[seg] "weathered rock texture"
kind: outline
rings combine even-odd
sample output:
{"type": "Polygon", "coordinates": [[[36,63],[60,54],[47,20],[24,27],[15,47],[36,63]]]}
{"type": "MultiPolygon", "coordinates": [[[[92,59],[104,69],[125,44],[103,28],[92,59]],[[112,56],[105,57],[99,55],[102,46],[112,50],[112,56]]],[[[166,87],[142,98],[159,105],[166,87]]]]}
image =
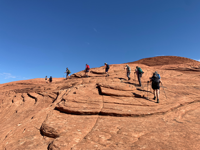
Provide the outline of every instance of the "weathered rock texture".
{"type": "Polygon", "coordinates": [[[36,79],[14,82],[0,85],[0,150],[84,150],[88,149],[93,150],[132,150],[143,149],[152,150],[156,149],[165,150],[171,149],[192,150],[196,150],[200,149],[200,62],[184,58],[174,57],[159,57],[144,59],[129,64],[133,71],[136,66],[140,66],[144,72],[142,79],[142,87],[139,87],[133,72],[131,74],[131,80],[127,80],[126,73],[124,69],[125,64],[111,65],[109,72],[110,76],[105,78],[104,67],[92,68],[88,78],[84,77],[84,72],[82,71],[72,75],[66,80],[62,78],[54,79],[52,83],[46,83],[44,79],[36,79]],[[150,85],[147,87],[147,82],[155,70],[161,75],[163,87],[161,87],[160,104],[155,103],[150,85]]]}

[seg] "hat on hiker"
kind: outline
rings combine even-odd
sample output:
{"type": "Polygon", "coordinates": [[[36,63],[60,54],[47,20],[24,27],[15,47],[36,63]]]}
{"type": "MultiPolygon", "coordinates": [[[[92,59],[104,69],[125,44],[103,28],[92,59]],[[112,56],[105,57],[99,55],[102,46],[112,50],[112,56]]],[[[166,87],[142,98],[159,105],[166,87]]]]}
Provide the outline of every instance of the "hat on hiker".
{"type": "Polygon", "coordinates": [[[126,66],[128,67],[128,63],[126,66]]]}
{"type": "Polygon", "coordinates": [[[153,73],[158,74],[158,72],[156,71],[153,73]]]}
{"type": "Polygon", "coordinates": [[[106,65],[108,63],[103,63],[106,65]]]}

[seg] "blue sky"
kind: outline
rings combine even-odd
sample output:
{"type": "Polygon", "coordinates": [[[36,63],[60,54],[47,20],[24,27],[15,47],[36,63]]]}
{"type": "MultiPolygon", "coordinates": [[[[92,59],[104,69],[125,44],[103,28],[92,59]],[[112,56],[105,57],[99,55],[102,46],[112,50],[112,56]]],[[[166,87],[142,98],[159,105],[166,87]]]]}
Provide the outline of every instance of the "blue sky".
{"type": "Polygon", "coordinates": [[[106,62],[109,64],[117,64],[135,61],[143,58],[164,55],[172,55],[186,57],[198,60],[200,59],[200,0],[104,0],[31,0],[0,0],[0,50],[1,54],[0,65],[0,83],[10,82],[12,81],[36,78],[42,78],[46,76],[63,77],[67,66],[73,73],[84,70],[86,62],[92,67],[100,67],[106,62]]]}

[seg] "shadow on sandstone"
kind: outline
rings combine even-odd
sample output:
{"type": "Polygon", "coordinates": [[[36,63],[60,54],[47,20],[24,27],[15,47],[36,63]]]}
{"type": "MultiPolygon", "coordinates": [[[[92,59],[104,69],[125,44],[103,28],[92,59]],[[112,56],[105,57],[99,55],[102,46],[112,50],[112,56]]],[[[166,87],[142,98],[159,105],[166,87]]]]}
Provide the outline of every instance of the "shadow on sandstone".
{"type": "Polygon", "coordinates": [[[144,89],[136,88],[138,91],[146,92],[153,93],[150,91],[148,91],[144,89]]]}
{"type": "Polygon", "coordinates": [[[90,73],[97,74],[105,74],[105,72],[102,72],[90,71],[90,73]]]}
{"type": "Polygon", "coordinates": [[[143,96],[139,94],[132,92],[135,97],[143,99],[148,101],[156,103],[155,102],[155,101],[148,98],[143,95],[143,96]]]}
{"type": "Polygon", "coordinates": [[[139,85],[134,83],[128,82],[122,82],[124,83],[136,86],[137,86],[139,85]]]}
{"type": "Polygon", "coordinates": [[[114,77],[119,79],[122,80],[126,80],[128,79],[122,78],[114,77]]]}

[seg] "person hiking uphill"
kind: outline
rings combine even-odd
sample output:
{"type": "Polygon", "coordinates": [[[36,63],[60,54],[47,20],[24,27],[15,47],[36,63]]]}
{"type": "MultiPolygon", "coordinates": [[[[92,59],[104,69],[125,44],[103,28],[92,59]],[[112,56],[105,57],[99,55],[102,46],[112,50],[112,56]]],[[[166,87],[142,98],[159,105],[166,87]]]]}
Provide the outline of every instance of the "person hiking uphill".
{"type": "Polygon", "coordinates": [[[71,72],[68,68],[67,68],[66,69],[66,73],[65,71],[66,75],[66,80],[68,76],[71,72]]]}
{"type": "MultiPolygon", "coordinates": [[[[155,73],[159,79],[161,79],[160,74],[159,75],[157,71],[155,71],[155,73]]],[[[159,89],[159,93],[160,95],[160,91],[159,89]]]]}
{"type": "Polygon", "coordinates": [[[52,76],[50,76],[49,81],[51,84],[52,80],[52,76]]]}
{"type": "Polygon", "coordinates": [[[159,103],[159,95],[160,83],[162,83],[158,75],[159,74],[153,73],[153,76],[149,79],[151,80],[146,83],[152,82],[152,87],[154,95],[154,98],[153,99],[155,100],[157,96],[157,103],[159,103]]]}
{"type": "Polygon", "coordinates": [[[88,77],[89,72],[90,68],[90,67],[87,63],[86,65],[85,72],[85,76],[88,77]]]}
{"type": "Polygon", "coordinates": [[[47,79],[47,75],[45,78],[46,84],[48,82],[47,79]]]}
{"type": "Polygon", "coordinates": [[[138,78],[139,86],[142,86],[141,81],[142,74],[144,73],[140,67],[136,66],[135,73],[136,73],[138,78]]]}
{"type": "Polygon", "coordinates": [[[105,68],[106,77],[109,76],[108,71],[110,67],[109,66],[106,62],[105,64],[104,62],[105,68]]]}
{"type": "Polygon", "coordinates": [[[128,64],[127,64],[125,68],[123,69],[126,69],[127,73],[128,80],[130,80],[130,77],[131,69],[128,64]]]}

